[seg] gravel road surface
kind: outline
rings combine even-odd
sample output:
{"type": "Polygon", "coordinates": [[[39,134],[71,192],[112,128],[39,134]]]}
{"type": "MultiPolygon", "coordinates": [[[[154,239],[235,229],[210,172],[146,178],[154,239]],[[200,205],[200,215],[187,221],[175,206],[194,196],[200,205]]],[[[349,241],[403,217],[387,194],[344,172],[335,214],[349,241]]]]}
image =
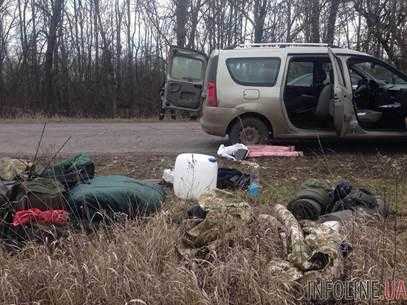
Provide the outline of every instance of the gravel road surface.
{"type": "MultiPolygon", "coordinates": [[[[148,123],[48,123],[42,146],[42,151],[55,152],[65,141],[68,137],[72,137],[63,150],[63,154],[73,154],[83,151],[95,154],[125,153],[130,152],[134,153],[171,154],[187,152],[215,153],[217,148],[225,139],[208,135],[202,131],[198,122],[152,122],[148,123]]],[[[28,155],[33,154],[41,134],[43,124],[3,123],[0,127],[0,154],[19,154],[28,155]]]]}

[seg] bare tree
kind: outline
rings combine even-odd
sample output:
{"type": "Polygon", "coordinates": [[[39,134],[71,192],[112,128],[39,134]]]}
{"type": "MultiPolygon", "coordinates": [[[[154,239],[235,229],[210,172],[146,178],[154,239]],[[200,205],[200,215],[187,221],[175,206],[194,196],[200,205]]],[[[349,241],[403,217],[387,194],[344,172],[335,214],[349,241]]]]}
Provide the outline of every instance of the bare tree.
{"type": "Polygon", "coordinates": [[[184,47],[186,43],[186,27],[188,10],[189,2],[188,0],[176,0],[175,3],[175,10],[176,26],[176,30],[177,46],[182,47],[184,47]]]}
{"type": "Polygon", "coordinates": [[[320,41],[320,15],[321,9],[319,0],[310,0],[311,3],[310,8],[310,18],[311,34],[310,39],[311,37],[311,42],[315,43],[319,43],[320,41]]]}
{"type": "Polygon", "coordinates": [[[50,13],[49,22],[49,26],[47,34],[47,46],[45,56],[45,79],[44,83],[46,99],[46,109],[52,112],[55,112],[55,106],[54,99],[55,97],[53,83],[53,74],[54,58],[56,54],[57,50],[57,36],[58,30],[61,25],[62,18],[63,14],[64,4],[64,0],[56,0],[51,2],[51,11],[49,12],[43,8],[45,13],[50,13]]]}
{"type": "Polygon", "coordinates": [[[405,1],[389,0],[354,0],[355,9],[366,19],[366,24],[370,32],[384,50],[391,61],[402,68],[407,70],[407,40],[406,36],[407,32],[407,4],[405,1]]]}
{"type": "Polygon", "coordinates": [[[339,6],[341,0],[331,0],[330,2],[330,6],[328,20],[327,28],[325,38],[325,42],[332,45],[334,42],[335,30],[337,14],[339,6]]]}

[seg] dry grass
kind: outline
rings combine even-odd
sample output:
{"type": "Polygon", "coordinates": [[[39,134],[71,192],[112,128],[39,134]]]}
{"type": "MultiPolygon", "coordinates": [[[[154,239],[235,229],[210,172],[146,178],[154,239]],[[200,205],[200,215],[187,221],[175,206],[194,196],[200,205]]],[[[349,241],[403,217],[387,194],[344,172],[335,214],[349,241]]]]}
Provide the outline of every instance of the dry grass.
{"type": "MultiPolygon", "coordinates": [[[[149,219],[133,221],[104,228],[89,234],[72,231],[57,245],[30,244],[16,254],[0,252],[0,304],[149,304],[177,305],[228,304],[304,304],[297,300],[299,287],[267,273],[266,264],[274,258],[284,258],[278,233],[263,229],[256,221],[247,227],[241,228],[223,240],[216,251],[201,260],[184,260],[177,255],[176,248],[182,229],[179,223],[185,211],[185,204],[170,197],[161,212],[149,219]]],[[[389,157],[375,154],[370,156],[336,155],[323,157],[314,156],[297,159],[262,160],[262,181],[265,191],[263,202],[255,206],[256,213],[270,211],[270,205],[279,202],[286,203],[298,185],[306,178],[315,177],[331,181],[346,177],[358,185],[367,185],[384,196],[401,212],[406,206],[406,181],[403,177],[405,157],[401,155],[389,157]]],[[[346,264],[347,279],[373,279],[381,281],[390,278],[407,280],[407,223],[403,215],[373,222],[359,223],[348,229],[348,238],[354,249],[346,264]]],[[[116,158],[96,158],[100,174],[123,173],[139,178],[159,178],[163,168],[167,168],[172,162],[172,158],[156,156],[141,157],[127,155],[118,162],[116,158]],[[146,162],[150,165],[146,173],[146,162]]]]}
{"type": "MultiPolygon", "coordinates": [[[[179,226],[172,221],[175,211],[181,208],[172,206],[170,210],[165,210],[148,221],[133,222],[99,230],[92,234],[70,233],[58,247],[30,244],[17,254],[0,253],[0,281],[1,285],[0,298],[1,304],[170,304],[178,305],[211,304],[300,304],[295,298],[294,283],[284,282],[282,278],[274,278],[268,274],[265,267],[271,259],[282,256],[279,246],[280,242],[277,233],[264,231],[255,223],[248,227],[236,231],[234,235],[223,241],[218,250],[210,255],[204,260],[182,260],[176,255],[175,247],[181,233],[179,226]]],[[[348,272],[349,278],[378,279],[392,278],[394,273],[397,278],[407,279],[405,243],[395,246],[394,241],[394,233],[391,221],[380,223],[356,225],[349,237],[354,247],[354,251],[349,260],[348,272]]]]}

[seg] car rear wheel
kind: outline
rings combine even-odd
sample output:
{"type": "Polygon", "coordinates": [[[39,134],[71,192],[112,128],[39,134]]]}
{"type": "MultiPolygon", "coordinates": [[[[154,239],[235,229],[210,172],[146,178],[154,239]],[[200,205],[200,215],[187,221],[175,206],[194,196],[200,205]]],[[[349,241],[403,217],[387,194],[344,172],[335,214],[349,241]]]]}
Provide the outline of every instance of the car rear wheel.
{"type": "Polygon", "coordinates": [[[232,144],[241,143],[247,145],[268,144],[270,140],[271,131],[265,123],[261,119],[253,117],[249,117],[245,118],[239,119],[231,126],[229,134],[229,140],[232,144]]]}

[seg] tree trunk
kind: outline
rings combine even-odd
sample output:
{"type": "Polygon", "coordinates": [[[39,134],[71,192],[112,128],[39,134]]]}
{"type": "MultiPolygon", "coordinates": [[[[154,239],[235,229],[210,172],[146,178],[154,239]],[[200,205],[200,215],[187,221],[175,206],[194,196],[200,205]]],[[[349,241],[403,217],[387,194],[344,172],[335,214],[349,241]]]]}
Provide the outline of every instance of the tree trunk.
{"type": "Polygon", "coordinates": [[[194,49],[195,45],[195,38],[197,29],[199,13],[201,6],[201,0],[197,0],[195,7],[192,8],[191,25],[190,33],[188,41],[188,48],[194,49]]]}
{"type": "Polygon", "coordinates": [[[338,8],[339,8],[340,0],[331,0],[331,4],[329,12],[327,28],[325,40],[325,42],[331,45],[333,45],[334,42],[335,28],[336,21],[338,8]]]}
{"type": "Polygon", "coordinates": [[[184,47],[186,42],[186,25],[187,21],[188,5],[188,0],[176,0],[176,6],[175,10],[176,20],[176,32],[177,46],[182,47],[184,47]]]}
{"type": "Polygon", "coordinates": [[[263,41],[264,29],[265,18],[267,13],[267,10],[268,0],[256,0],[254,4],[254,42],[256,43],[260,43],[263,41]]]}
{"type": "Polygon", "coordinates": [[[53,72],[54,56],[56,52],[57,48],[57,31],[61,21],[64,4],[64,0],[54,0],[52,7],[52,14],[50,18],[48,35],[47,36],[47,47],[45,55],[45,63],[44,67],[45,71],[45,87],[46,105],[47,113],[51,114],[55,113],[55,105],[54,100],[55,96],[53,88],[53,72]]]}
{"type": "Polygon", "coordinates": [[[320,5],[319,0],[311,0],[311,21],[310,19],[311,25],[311,42],[314,43],[319,43],[320,41],[320,5]]]}
{"type": "Polygon", "coordinates": [[[292,16],[291,12],[292,8],[292,0],[288,0],[287,3],[287,16],[286,21],[287,19],[286,28],[286,42],[289,43],[290,43],[292,39],[291,38],[291,34],[292,20],[292,16]]]}

